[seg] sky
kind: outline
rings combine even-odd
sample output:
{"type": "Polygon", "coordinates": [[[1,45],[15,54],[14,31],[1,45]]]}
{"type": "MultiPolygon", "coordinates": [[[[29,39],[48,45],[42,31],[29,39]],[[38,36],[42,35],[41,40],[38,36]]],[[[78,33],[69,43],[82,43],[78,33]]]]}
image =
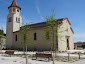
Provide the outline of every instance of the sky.
{"type": "MultiPolygon", "coordinates": [[[[80,41],[84,42],[82,41],[85,41],[85,0],[17,0],[19,6],[22,8],[21,13],[22,18],[22,22],[29,23],[36,23],[45,21],[45,17],[50,15],[52,14],[51,10],[55,8],[55,12],[56,14],[55,18],[57,19],[59,18],[63,18],[68,17],[68,18],[71,23],[71,27],[73,28],[74,32],[74,42],[80,41]]],[[[5,33],[6,33],[6,26],[8,11],[8,6],[10,6],[13,0],[0,0],[0,28],[4,27],[3,28],[5,33]]]]}

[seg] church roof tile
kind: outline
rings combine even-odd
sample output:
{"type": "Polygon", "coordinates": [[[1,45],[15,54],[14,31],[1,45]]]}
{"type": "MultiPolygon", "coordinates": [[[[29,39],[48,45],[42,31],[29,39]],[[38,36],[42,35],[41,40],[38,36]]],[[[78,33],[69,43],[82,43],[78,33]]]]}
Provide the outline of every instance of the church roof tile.
{"type": "Polygon", "coordinates": [[[20,8],[16,0],[13,0],[12,4],[7,8],[9,9],[11,7],[18,7],[21,11],[21,6],[20,8]]]}

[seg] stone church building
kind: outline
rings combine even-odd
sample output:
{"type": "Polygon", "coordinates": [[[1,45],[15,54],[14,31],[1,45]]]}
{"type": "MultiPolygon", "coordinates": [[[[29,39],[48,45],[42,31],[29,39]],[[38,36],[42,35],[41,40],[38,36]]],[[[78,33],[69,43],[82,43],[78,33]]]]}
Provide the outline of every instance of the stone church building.
{"type": "MultiPolygon", "coordinates": [[[[7,48],[8,49],[12,49],[19,50],[23,48],[23,44],[21,43],[23,39],[22,38],[20,34],[20,29],[22,26],[22,18],[20,14],[21,8],[22,7],[19,7],[16,0],[14,0],[10,6],[8,7],[9,11],[9,13],[7,17],[7,26],[6,31],[7,45],[6,44],[7,48]]],[[[46,26],[46,22],[43,22],[39,23],[31,24],[32,28],[27,34],[27,36],[29,36],[28,40],[29,39],[31,43],[30,45],[27,40],[28,46],[28,50],[50,50],[52,45],[52,37],[51,39],[52,35],[50,35],[50,39],[48,40],[47,40],[43,37],[47,35],[44,34],[44,32],[47,28],[46,26]]],[[[66,17],[67,18],[58,19],[62,21],[62,23],[58,25],[61,27],[62,27],[64,28],[60,28],[58,31],[58,34],[62,35],[64,37],[60,38],[58,35],[58,40],[57,39],[58,43],[56,43],[56,36],[54,39],[55,41],[53,41],[57,44],[55,44],[57,49],[57,51],[61,51],[72,50],[74,49],[74,41],[73,36],[74,32],[71,27],[70,24],[71,26],[71,24],[68,18],[66,17]],[[64,31],[65,32],[60,32],[60,31],[64,31]]]]}

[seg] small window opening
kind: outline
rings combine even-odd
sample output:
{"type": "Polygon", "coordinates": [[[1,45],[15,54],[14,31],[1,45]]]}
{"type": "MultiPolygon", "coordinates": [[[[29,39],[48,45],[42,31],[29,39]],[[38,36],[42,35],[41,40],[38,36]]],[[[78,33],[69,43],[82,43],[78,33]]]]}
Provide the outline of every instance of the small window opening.
{"type": "Polygon", "coordinates": [[[34,40],[37,40],[36,36],[37,36],[35,32],[34,34],[34,40]]]}

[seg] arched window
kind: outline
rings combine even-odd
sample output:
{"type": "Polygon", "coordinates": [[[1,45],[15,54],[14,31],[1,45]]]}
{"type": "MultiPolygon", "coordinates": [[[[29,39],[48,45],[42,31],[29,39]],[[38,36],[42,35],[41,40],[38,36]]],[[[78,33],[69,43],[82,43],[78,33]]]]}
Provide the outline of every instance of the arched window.
{"type": "Polygon", "coordinates": [[[17,41],[17,34],[15,37],[15,41],[17,41]]]}
{"type": "Polygon", "coordinates": [[[13,8],[13,12],[15,12],[15,8],[13,8]]]}
{"type": "Polygon", "coordinates": [[[35,33],[34,34],[34,40],[37,40],[36,36],[38,35],[35,33]]]}
{"type": "Polygon", "coordinates": [[[20,22],[20,18],[18,18],[18,22],[20,22]]]}

